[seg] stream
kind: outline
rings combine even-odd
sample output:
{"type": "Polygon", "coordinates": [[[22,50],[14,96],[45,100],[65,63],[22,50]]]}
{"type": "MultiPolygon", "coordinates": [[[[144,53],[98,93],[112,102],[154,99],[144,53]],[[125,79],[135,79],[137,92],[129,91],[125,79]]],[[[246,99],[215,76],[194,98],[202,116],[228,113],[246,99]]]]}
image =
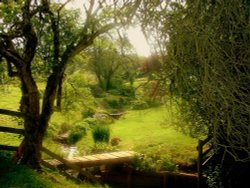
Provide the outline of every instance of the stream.
{"type": "Polygon", "coordinates": [[[73,146],[61,145],[61,148],[62,152],[66,154],[66,158],[71,158],[79,155],[79,152],[76,146],[73,146]]]}

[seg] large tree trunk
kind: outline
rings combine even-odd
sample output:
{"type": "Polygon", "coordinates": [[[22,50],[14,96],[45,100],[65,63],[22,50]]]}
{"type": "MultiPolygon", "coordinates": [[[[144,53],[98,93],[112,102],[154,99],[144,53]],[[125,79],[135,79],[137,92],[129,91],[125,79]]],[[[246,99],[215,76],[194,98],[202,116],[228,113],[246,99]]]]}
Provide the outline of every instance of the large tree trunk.
{"type": "Polygon", "coordinates": [[[21,152],[19,155],[21,159],[21,163],[32,167],[33,168],[40,168],[40,161],[41,155],[40,151],[42,146],[42,141],[44,133],[40,133],[39,130],[40,107],[39,100],[39,92],[36,84],[32,76],[30,69],[24,67],[20,69],[21,86],[22,96],[20,107],[20,111],[24,114],[24,139],[20,146],[18,151],[21,152]]]}

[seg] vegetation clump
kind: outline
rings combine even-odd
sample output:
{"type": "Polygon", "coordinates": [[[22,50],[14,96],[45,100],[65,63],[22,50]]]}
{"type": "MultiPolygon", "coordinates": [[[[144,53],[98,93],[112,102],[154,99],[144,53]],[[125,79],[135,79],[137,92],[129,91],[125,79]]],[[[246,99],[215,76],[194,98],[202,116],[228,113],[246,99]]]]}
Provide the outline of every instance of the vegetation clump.
{"type": "Polygon", "coordinates": [[[107,144],[109,143],[110,135],[110,130],[109,126],[105,125],[96,125],[98,126],[94,126],[92,129],[92,136],[95,143],[95,144],[100,143],[107,143],[107,144]]]}
{"type": "Polygon", "coordinates": [[[88,124],[83,122],[81,123],[79,123],[75,125],[72,131],[70,131],[68,138],[68,143],[70,144],[74,144],[79,141],[79,140],[85,136],[86,136],[87,132],[88,124]]]}

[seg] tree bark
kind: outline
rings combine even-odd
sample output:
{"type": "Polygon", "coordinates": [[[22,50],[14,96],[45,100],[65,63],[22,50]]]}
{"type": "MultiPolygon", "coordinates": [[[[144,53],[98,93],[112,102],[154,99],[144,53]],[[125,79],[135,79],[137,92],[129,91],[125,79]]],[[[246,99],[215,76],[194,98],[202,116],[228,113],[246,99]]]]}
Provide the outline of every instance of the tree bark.
{"type": "Polygon", "coordinates": [[[19,71],[21,80],[21,87],[22,95],[20,107],[20,111],[24,114],[24,139],[19,147],[18,151],[22,153],[18,154],[21,158],[21,163],[26,164],[31,167],[36,169],[40,169],[40,163],[41,155],[40,151],[42,146],[42,141],[44,134],[39,132],[40,105],[39,100],[39,92],[36,84],[32,76],[31,72],[30,67],[23,66],[19,71]]]}
{"type": "Polygon", "coordinates": [[[63,76],[61,76],[59,80],[58,88],[57,91],[56,104],[57,110],[61,111],[62,97],[62,90],[63,80],[63,76]]]}

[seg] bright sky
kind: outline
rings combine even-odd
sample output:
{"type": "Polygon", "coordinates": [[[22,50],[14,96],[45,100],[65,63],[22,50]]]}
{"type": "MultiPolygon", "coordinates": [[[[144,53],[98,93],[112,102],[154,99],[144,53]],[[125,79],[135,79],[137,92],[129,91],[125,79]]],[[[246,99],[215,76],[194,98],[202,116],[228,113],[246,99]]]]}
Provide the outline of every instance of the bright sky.
{"type": "Polygon", "coordinates": [[[150,49],[148,44],[145,38],[145,37],[139,27],[132,28],[132,27],[128,29],[128,37],[131,43],[135,48],[137,52],[138,55],[143,56],[149,56],[150,54],[150,49]]]}
{"type": "MultiPolygon", "coordinates": [[[[130,27],[128,30],[128,37],[131,43],[134,47],[137,52],[138,55],[143,56],[149,56],[150,54],[150,49],[148,44],[144,36],[139,27],[130,27]]],[[[67,5],[68,8],[78,8],[82,10],[83,10],[83,4],[82,0],[72,0],[70,4],[69,2],[67,5]]],[[[58,1],[63,2],[65,2],[65,0],[56,0],[58,3],[58,1]]]]}

